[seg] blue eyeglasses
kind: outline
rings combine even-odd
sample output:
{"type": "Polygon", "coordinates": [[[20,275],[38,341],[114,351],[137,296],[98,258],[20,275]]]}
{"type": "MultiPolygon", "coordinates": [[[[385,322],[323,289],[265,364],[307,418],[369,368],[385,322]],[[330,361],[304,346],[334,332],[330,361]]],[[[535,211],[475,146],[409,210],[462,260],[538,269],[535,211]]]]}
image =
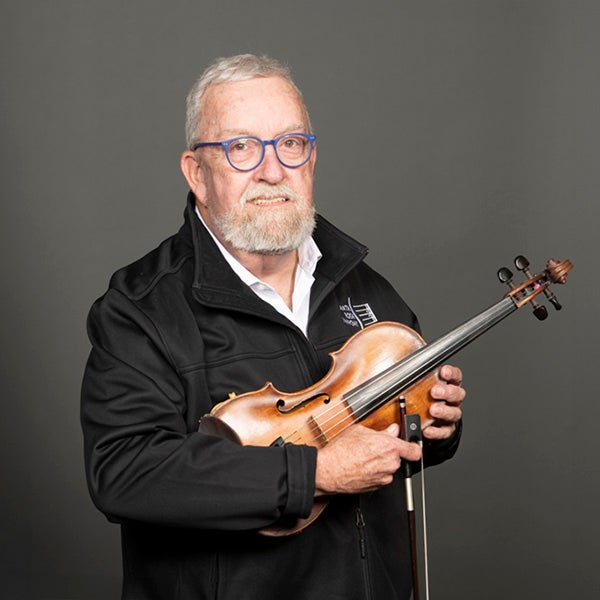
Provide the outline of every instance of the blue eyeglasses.
{"type": "Polygon", "coordinates": [[[316,136],[312,134],[296,133],[290,133],[281,135],[271,140],[263,140],[254,136],[241,136],[220,142],[200,142],[192,146],[192,152],[202,147],[213,146],[223,146],[229,164],[235,169],[241,171],[250,171],[258,167],[264,159],[266,145],[272,145],[277,158],[282,165],[289,168],[297,168],[305,164],[311,157],[316,136]]]}

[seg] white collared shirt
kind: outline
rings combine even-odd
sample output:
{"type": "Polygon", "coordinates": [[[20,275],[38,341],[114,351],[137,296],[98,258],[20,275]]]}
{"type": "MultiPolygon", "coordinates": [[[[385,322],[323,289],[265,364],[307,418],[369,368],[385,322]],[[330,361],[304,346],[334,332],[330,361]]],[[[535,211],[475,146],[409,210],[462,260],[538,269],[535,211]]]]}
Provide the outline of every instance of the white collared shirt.
{"type": "Polygon", "coordinates": [[[219,241],[203,220],[196,206],[196,213],[202,223],[210,234],[225,259],[234,271],[240,278],[254,293],[301,329],[306,337],[308,321],[311,289],[314,279],[314,273],[317,263],[322,256],[321,252],[311,236],[298,247],[298,263],[295,273],[291,310],[273,287],[259,279],[244,267],[219,241]]]}

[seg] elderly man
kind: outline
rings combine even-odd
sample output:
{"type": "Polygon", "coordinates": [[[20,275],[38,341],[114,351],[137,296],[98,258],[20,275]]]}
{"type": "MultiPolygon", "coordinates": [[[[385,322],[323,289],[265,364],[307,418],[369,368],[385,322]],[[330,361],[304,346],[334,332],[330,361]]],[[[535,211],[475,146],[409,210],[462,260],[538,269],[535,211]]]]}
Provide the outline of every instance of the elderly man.
{"type": "MultiPolygon", "coordinates": [[[[198,429],[198,420],[230,395],[260,389],[269,380],[283,393],[301,390],[321,379],[331,367],[330,354],[361,328],[376,321],[396,321],[417,328],[416,317],[386,281],[363,263],[367,249],[314,213],[313,179],[317,150],[306,107],[285,66],[271,58],[243,55],[219,60],[205,71],[188,96],[186,132],[188,148],[181,157],[181,167],[190,189],[183,228],[150,254],[113,275],[108,292],[93,305],[88,323],[92,349],[84,377],[82,411],[88,481],[93,501],[111,520],[121,524],[124,574],[123,599],[204,599],[408,599],[411,586],[403,485],[397,471],[402,460],[419,460],[421,447],[399,439],[397,423],[379,431],[355,424],[318,450],[311,445],[284,443],[268,447],[244,445],[198,429]],[[299,533],[281,537],[266,537],[258,531],[281,520],[307,517],[317,496],[332,497],[322,516],[299,533]]],[[[424,463],[433,465],[452,456],[458,443],[463,393],[460,370],[446,365],[441,372],[446,384],[432,388],[434,425],[424,429],[424,463]]]]}

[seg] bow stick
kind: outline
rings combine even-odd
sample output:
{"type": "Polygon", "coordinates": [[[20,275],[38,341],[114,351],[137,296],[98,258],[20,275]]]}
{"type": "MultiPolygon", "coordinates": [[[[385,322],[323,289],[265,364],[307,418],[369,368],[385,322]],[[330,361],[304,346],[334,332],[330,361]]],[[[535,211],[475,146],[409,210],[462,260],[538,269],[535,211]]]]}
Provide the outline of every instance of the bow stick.
{"type": "MultiPolygon", "coordinates": [[[[409,534],[413,588],[413,600],[420,600],[420,594],[416,527],[414,494],[412,482],[413,467],[411,461],[403,460],[401,468],[405,483],[405,488],[409,534]]],[[[398,399],[400,411],[400,436],[404,441],[416,443],[423,448],[420,416],[416,414],[406,414],[406,399],[402,395],[398,399]]],[[[429,599],[429,588],[426,521],[425,503],[424,470],[423,458],[421,457],[422,522],[423,526],[424,565],[425,569],[424,577],[426,598],[429,599]]]]}

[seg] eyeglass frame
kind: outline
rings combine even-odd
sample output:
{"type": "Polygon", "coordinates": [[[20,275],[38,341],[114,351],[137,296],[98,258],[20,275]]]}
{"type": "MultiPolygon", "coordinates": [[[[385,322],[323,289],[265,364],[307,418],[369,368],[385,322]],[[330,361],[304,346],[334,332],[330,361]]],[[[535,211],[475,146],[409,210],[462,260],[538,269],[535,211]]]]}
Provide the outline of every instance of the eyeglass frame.
{"type": "Polygon", "coordinates": [[[263,140],[253,135],[238,136],[224,141],[216,142],[201,142],[194,144],[191,148],[193,152],[202,147],[211,147],[219,146],[223,147],[228,163],[236,170],[242,172],[249,172],[259,167],[263,162],[265,155],[265,145],[272,145],[277,159],[284,167],[293,169],[301,167],[309,161],[312,155],[314,144],[316,140],[316,135],[298,132],[293,132],[280,135],[273,139],[269,140],[263,140]],[[229,156],[229,146],[233,143],[239,140],[246,140],[251,139],[255,140],[261,144],[261,155],[259,160],[254,167],[247,169],[243,169],[238,167],[233,164],[229,156]],[[291,136],[300,136],[307,139],[310,145],[307,157],[304,161],[297,165],[288,165],[281,160],[277,151],[277,143],[282,139],[291,136]]]}

